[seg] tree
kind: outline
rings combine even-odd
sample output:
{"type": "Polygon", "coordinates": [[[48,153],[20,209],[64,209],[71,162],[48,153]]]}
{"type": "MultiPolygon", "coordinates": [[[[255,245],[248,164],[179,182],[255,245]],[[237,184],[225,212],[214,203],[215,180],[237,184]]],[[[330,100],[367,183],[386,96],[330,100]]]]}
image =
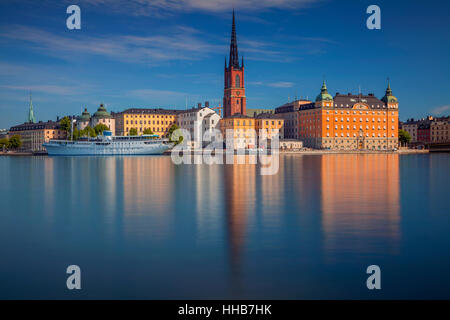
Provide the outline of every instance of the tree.
{"type": "Polygon", "coordinates": [[[406,131],[402,129],[400,129],[399,132],[399,140],[402,144],[406,145],[407,144],[411,141],[411,137],[409,133],[409,132],[406,131]]]}
{"type": "Polygon", "coordinates": [[[144,129],[143,134],[146,135],[153,135],[153,131],[149,128],[145,128],[147,129],[144,129]]]}
{"type": "Polygon", "coordinates": [[[70,133],[71,129],[71,121],[66,115],[60,122],[60,128],[68,133],[70,133]]]}
{"type": "Polygon", "coordinates": [[[137,136],[138,134],[138,132],[136,128],[131,128],[129,131],[129,136],[137,136]]]}
{"type": "Polygon", "coordinates": [[[110,130],[109,127],[102,123],[98,123],[100,124],[97,124],[94,128],[96,135],[99,135],[103,134],[103,131],[108,131],[110,130]]]}
{"type": "Polygon", "coordinates": [[[174,124],[169,128],[168,133],[169,141],[174,142],[177,144],[181,143],[183,140],[184,139],[182,135],[173,134],[176,130],[180,129],[178,125],[174,124]]]}
{"type": "Polygon", "coordinates": [[[9,147],[9,140],[6,138],[4,138],[0,140],[0,150],[8,149],[9,147]]]}
{"type": "Polygon", "coordinates": [[[13,135],[9,140],[9,145],[8,147],[12,149],[17,149],[21,147],[22,145],[22,140],[20,135],[13,135]]]}
{"type": "Polygon", "coordinates": [[[81,136],[92,137],[96,137],[97,135],[94,129],[89,126],[87,126],[82,130],[81,131],[81,136]]]}
{"type": "Polygon", "coordinates": [[[81,136],[82,131],[78,130],[78,129],[76,126],[73,131],[73,140],[78,140],[81,136]]]}

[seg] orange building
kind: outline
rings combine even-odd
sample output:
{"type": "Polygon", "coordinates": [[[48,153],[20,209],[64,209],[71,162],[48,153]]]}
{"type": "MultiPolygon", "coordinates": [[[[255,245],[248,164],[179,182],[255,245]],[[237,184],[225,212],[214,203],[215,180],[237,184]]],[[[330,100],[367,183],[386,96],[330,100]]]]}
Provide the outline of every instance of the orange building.
{"type": "Polygon", "coordinates": [[[129,135],[130,129],[135,128],[140,136],[142,135],[145,129],[149,129],[155,134],[161,137],[166,137],[169,129],[173,124],[176,124],[177,116],[181,111],[179,110],[156,109],[132,108],[119,113],[113,113],[116,123],[116,130],[115,134],[118,136],[125,136],[129,135]]]}
{"type": "MultiPolygon", "coordinates": [[[[299,132],[298,139],[303,140],[305,146],[319,149],[348,150],[364,149],[379,150],[394,149],[398,147],[398,99],[393,96],[389,83],[385,96],[381,99],[376,98],[372,93],[365,95],[360,94],[356,95],[344,95],[337,93],[334,98],[329,94],[324,80],[321,92],[317,97],[315,102],[301,105],[298,110],[299,116],[299,132]]],[[[276,113],[282,113],[278,107],[276,113]]]]}

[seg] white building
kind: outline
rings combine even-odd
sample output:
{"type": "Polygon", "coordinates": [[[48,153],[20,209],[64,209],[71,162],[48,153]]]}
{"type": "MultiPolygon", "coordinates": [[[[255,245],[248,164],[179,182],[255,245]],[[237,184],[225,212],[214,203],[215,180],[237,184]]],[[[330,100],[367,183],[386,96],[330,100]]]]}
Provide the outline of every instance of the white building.
{"type": "Polygon", "coordinates": [[[111,115],[106,109],[106,107],[102,103],[97,110],[92,117],[89,112],[85,108],[81,116],[77,118],[77,129],[82,130],[88,126],[93,128],[99,124],[103,124],[108,127],[110,131],[115,132],[115,119],[111,115]]]}
{"type": "Polygon", "coordinates": [[[190,142],[191,140],[190,148],[200,148],[210,142],[203,142],[203,137],[206,131],[212,133],[215,129],[219,130],[219,126],[220,116],[213,110],[207,106],[203,107],[199,104],[198,108],[193,108],[182,112],[178,114],[177,122],[179,127],[188,131],[190,135],[190,142]]]}

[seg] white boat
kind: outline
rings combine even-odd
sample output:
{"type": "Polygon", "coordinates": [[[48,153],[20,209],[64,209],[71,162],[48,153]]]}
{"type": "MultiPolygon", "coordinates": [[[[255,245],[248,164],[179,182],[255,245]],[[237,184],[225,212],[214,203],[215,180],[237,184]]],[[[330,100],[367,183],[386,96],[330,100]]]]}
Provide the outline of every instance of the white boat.
{"type": "Polygon", "coordinates": [[[54,156],[103,155],[155,155],[162,154],[174,145],[167,139],[158,139],[156,135],[128,136],[112,136],[111,131],[104,131],[102,136],[99,136],[93,139],[89,139],[75,141],[65,140],[51,140],[43,144],[49,156],[54,156]]]}

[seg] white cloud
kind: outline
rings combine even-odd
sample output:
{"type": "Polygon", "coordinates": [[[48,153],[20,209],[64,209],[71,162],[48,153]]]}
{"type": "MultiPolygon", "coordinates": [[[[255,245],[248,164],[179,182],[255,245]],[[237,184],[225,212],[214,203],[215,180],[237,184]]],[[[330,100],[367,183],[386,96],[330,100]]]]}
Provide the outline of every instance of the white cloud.
{"type": "Polygon", "coordinates": [[[274,83],[270,83],[267,85],[271,87],[282,88],[289,88],[294,86],[294,83],[292,82],[272,82],[274,83]]]}
{"type": "Polygon", "coordinates": [[[147,89],[138,89],[136,90],[127,91],[129,92],[127,94],[134,97],[147,99],[151,99],[170,98],[168,97],[174,98],[178,98],[186,96],[186,94],[182,92],[172,91],[167,90],[147,89]]]}
{"type": "Polygon", "coordinates": [[[294,86],[295,84],[296,83],[290,82],[281,81],[279,82],[261,82],[263,81],[249,82],[248,80],[247,84],[251,85],[262,86],[267,86],[277,88],[290,88],[294,86]]]}
{"type": "Polygon", "coordinates": [[[75,37],[58,35],[41,29],[24,26],[11,26],[6,30],[0,31],[0,38],[1,42],[10,41],[22,41],[44,54],[69,60],[79,59],[79,55],[98,55],[125,62],[140,63],[152,65],[175,60],[195,60],[202,59],[212,52],[223,51],[223,46],[209,43],[203,40],[204,38],[199,31],[188,27],[177,27],[167,30],[167,34],[143,36],[127,35],[96,37],[80,35],[75,37]]]}
{"type": "Polygon", "coordinates": [[[437,115],[444,115],[448,112],[450,112],[450,105],[447,105],[439,107],[433,109],[432,112],[432,114],[437,115]]]}
{"type": "Polygon", "coordinates": [[[286,9],[290,10],[304,8],[312,5],[321,2],[325,0],[244,0],[239,1],[221,0],[128,0],[124,1],[114,0],[82,0],[81,3],[93,6],[103,10],[111,10],[125,14],[140,16],[162,16],[175,13],[203,12],[218,13],[230,11],[233,7],[239,11],[258,11],[276,8],[277,9],[286,9]]]}
{"type": "Polygon", "coordinates": [[[38,92],[50,94],[61,95],[73,95],[78,94],[80,93],[79,88],[71,87],[71,86],[49,85],[30,85],[26,86],[20,85],[22,86],[6,85],[0,85],[0,88],[8,89],[13,90],[17,90],[29,92],[29,91],[34,92],[38,92]]]}

